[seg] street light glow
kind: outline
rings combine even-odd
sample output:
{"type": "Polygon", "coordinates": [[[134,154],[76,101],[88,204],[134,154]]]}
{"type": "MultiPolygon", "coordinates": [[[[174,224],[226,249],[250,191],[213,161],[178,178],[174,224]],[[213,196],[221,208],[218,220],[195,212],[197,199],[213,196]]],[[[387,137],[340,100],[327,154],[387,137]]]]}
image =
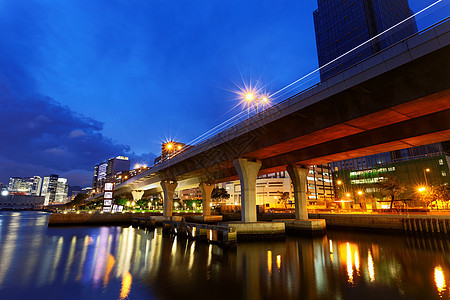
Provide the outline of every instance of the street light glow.
{"type": "Polygon", "coordinates": [[[246,98],[249,102],[250,101],[253,100],[254,95],[251,93],[247,93],[246,98]]]}
{"type": "Polygon", "coordinates": [[[140,166],[140,164],[135,164],[135,169],[138,169],[140,166]]]}
{"type": "Polygon", "coordinates": [[[357,193],[359,194],[357,195],[362,195],[363,193],[362,189],[361,191],[360,189],[357,193]]]}
{"type": "Polygon", "coordinates": [[[350,197],[350,193],[348,193],[347,192],[346,197],[350,197]]]}
{"type": "Polygon", "coordinates": [[[338,185],[342,185],[342,181],[340,180],[338,180],[337,183],[338,185]]]}
{"type": "Polygon", "coordinates": [[[421,192],[421,193],[426,191],[426,187],[422,186],[418,188],[418,191],[421,192]]]}
{"type": "Polygon", "coordinates": [[[166,146],[166,148],[170,150],[171,149],[173,148],[173,144],[172,143],[168,143],[166,146]]]}

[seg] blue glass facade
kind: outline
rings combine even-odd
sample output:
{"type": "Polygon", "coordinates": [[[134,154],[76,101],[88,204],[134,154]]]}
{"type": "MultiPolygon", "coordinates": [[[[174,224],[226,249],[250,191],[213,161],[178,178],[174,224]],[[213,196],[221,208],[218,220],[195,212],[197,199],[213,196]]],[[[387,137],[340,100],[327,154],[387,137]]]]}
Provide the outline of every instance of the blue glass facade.
{"type": "Polygon", "coordinates": [[[418,31],[414,17],[377,38],[348,54],[343,55],[353,49],[364,42],[378,35],[382,32],[412,15],[409,5],[407,0],[318,0],[318,9],[313,13],[319,64],[321,68],[320,73],[321,80],[325,80],[379,51],[418,31]],[[329,64],[328,63],[342,55],[344,56],[329,64]]]}
{"type": "Polygon", "coordinates": [[[418,146],[410,148],[388,152],[371,155],[350,159],[330,163],[334,172],[344,170],[365,170],[384,166],[391,163],[428,157],[448,154],[449,150],[447,146],[450,143],[446,142],[447,143],[436,143],[422,146],[418,146]]]}

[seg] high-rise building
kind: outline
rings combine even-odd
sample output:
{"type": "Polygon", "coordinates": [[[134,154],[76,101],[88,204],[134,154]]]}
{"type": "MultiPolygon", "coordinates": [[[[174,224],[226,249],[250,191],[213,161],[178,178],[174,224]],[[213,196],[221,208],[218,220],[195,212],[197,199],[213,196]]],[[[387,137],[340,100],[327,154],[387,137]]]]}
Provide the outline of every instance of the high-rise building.
{"type": "Polygon", "coordinates": [[[11,193],[19,193],[20,189],[21,191],[22,183],[22,178],[20,177],[11,177],[9,181],[8,188],[8,192],[11,193]]]}
{"type": "Polygon", "coordinates": [[[323,67],[320,71],[321,81],[325,80],[381,50],[417,32],[417,26],[407,0],[363,0],[359,1],[351,0],[318,0],[318,9],[313,13],[319,66],[323,67]],[[411,18],[384,34],[379,34],[411,16],[411,18]],[[370,42],[347,54],[347,52],[372,38],[370,42]],[[344,54],[345,56],[324,67],[328,63],[344,54]]]}
{"type": "Polygon", "coordinates": [[[58,180],[59,176],[55,174],[52,174],[49,176],[44,177],[42,187],[41,196],[44,196],[45,198],[44,204],[45,206],[54,203],[56,199],[56,193],[58,185],[58,180]]]}
{"type": "Polygon", "coordinates": [[[130,161],[128,157],[122,156],[118,156],[109,159],[105,162],[103,162],[95,166],[94,169],[93,183],[92,187],[97,193],[103,191],[103,186],[105,182],[115,182],[115,175],[120,172],[130,171],[130,161]]]}
{"type": "Polygon", "coordinates": [[[38,186],[38,182],[36,178],[40,179],[39,175],[34,177],[23,177],[25,178],[17,177],[11,177],[9,182],[8,189],[9,193],[14,194],[31,195],[35,195],[39,196],[40,189],[40,186],[38,186]],[[34,190],[35,184],[38,189],[36,194],[36,190],[34,190]],[[36,179],[36,184],[35,182],[36,179]]]}
{"type": "Polygon", "coordinates": [[[106,174],[106,179],[109,181],[113,180],[116,173],[124,171],[129,171],[130,169],[130,161],[128,157],[120,156],[119,156],[108,159],[107,163],[106,174]]]}
{"type": "Polygon", "coordinates": [[[30,195],[40,196],[42,185],[42,178],[39,176],[34,176],[33,178],[33,182],[30,195]]]}
{"type": "Polygon", "coordinates": [[[69,186],[66,178],[58,178],[57,182],[57,186],[55,194],[55,203],[64,203],[67,201],[68,197],[68,192],[69,186]]]}

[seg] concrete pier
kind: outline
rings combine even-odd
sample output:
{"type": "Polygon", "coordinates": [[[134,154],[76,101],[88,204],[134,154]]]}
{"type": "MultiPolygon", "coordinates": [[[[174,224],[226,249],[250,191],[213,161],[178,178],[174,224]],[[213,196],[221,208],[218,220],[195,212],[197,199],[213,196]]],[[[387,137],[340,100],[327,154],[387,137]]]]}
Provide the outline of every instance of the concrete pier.
{"type": "Polygon", "coordinates": [[[274,223],[281,222],[285,224],[286,232],[291,233],[302,233],[314,235],[320,235],[326,233],[326,221],[323,219],[311,219],[303,220],[283,219],[279,219],[277,220],[273,220],[274,223]]]}
{"type": "Polygon", "coordinates": [[[214,188],[214,185],[203,183],[199,184],[199,186],[202,196],[203,216],[210,216],[211,214],[211,205],[210,207],[211,199],[211,195],[214,188]]]}
{"type": "Polygon", "coordinates": [[[163,191],[163,216],[166,217],[171,217],[173,212],[173,198],[175,191],[176,188],[178,184],[176,181],[170,181],[166,180],[161,182],[160,184],[163,191]]]}
{"type": "Polygon", "coordinates": [[[238,241],[241,240],[247,240],[269,238],[277,238],[285,236],[285,224],[282,222],[229,222],[225,223],[219,223],[219,225],[224,226],[231,228],[236,232],[238,241]]]}
{"type": "Polygon", "coordinates": [[[233,163],[239,176],[241,187],[241,205],[242,223],[257,222],[256,203],[256,179],[260,168],[262,164],[260,161],[252,161],[242,158],[240,158],[233,161],[233,163]]]}

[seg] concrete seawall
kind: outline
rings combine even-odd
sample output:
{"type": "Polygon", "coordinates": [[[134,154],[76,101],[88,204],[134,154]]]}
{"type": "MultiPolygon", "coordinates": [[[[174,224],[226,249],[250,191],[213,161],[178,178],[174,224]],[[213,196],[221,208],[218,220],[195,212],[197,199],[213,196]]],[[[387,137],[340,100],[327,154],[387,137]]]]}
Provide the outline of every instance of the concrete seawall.
{"type": "Polygon", "coordinates": [[[405,220],[416,219],[439,221],[445,220],[446,222],[450,221],[450,215],[419,215],[415,214],[409,215],[394,215],[372,214],[309,214],[309,218],[318,219],[325,219],[327,228],[331,227],[350,228],[370,230],[382,230],[401,231],[405,231],[405,220]]]}
{"type": "Polygon", "coordinates": [[[54,213],[49,216],[48,226],[66,226],[89,225],[131,225],[131,218],[134,217],[146,218],[153,215],[158,215],[154,213],[108,213],[101,214],[97,212],[92,214],[86,213],[69,213],[65,214],[61,213],[54,213]]]}

